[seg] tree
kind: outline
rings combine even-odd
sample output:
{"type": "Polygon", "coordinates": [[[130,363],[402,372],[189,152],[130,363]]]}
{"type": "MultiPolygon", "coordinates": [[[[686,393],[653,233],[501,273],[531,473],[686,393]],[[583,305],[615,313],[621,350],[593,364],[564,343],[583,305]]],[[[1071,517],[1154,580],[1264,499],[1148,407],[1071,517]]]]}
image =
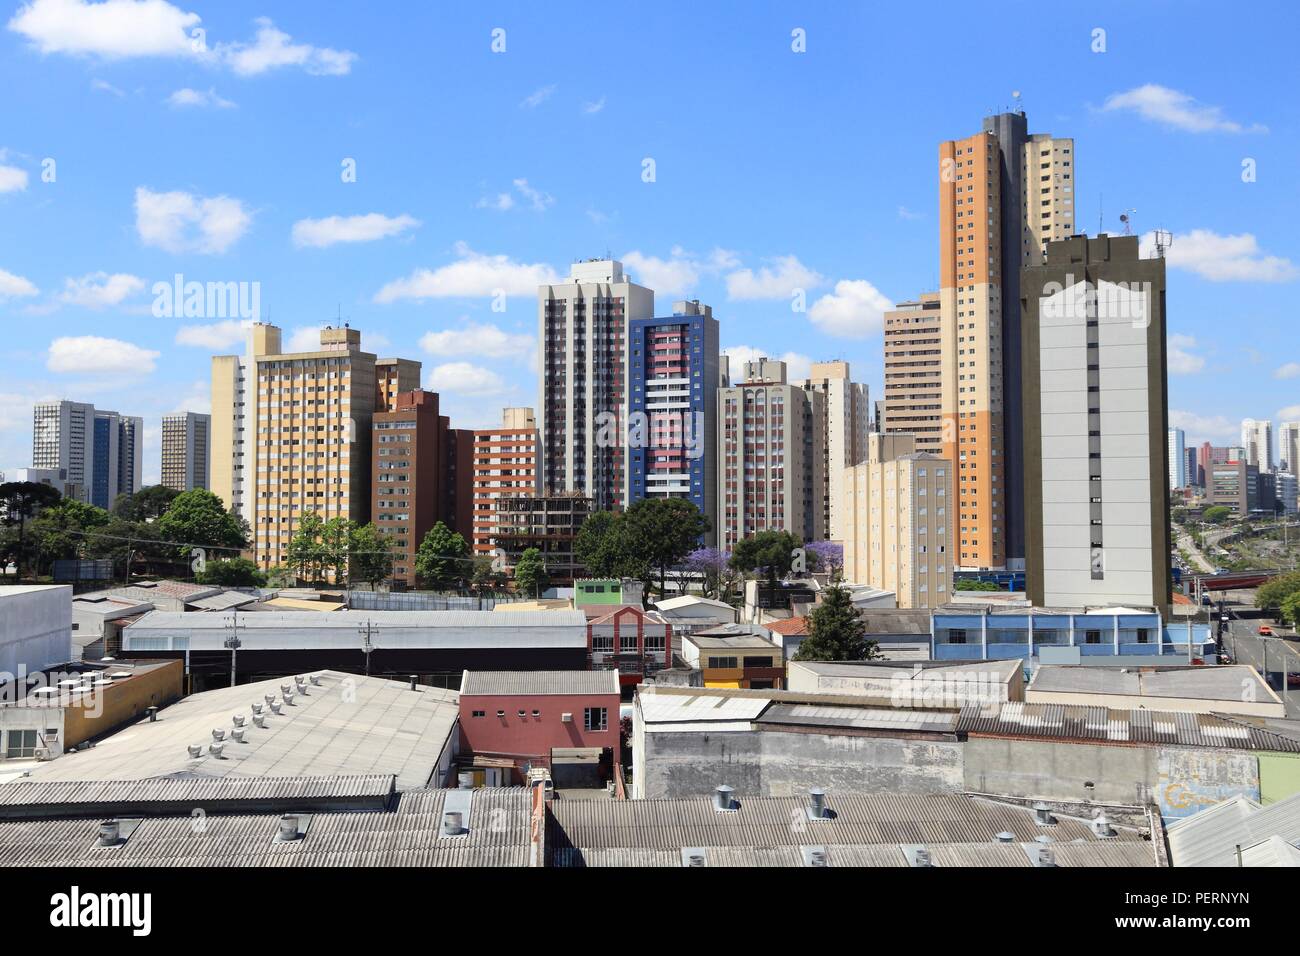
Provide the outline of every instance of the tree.
{"type": "Polygon", "coordinates": [[[841,581],[844,562],[844,550],[842,545],[834,541],[823,540],[808,543],[805,547],[805,551],[809,559],[809,570],[828,574],[832,582],[841,581]]]}
{"type": "Polygon", "coordinates": [[[136,523],[153,521],[165,514],[175,499],[182,493],[177,490],[160,484],[143,487],[133,494],[119,493],[113,504],[111,511],[114,517],[136,523]]]}
{"type": "Polygon", "coordinates": [[[75,499],[63,498],[55,504],[42,510],[31,522],[31,534],[38,556],[38,567],[48,572],[55,560],[79,558],[88,553],[91,546],[93,532],[106,526],[111,520],[108,511],[75,499]]]}
{"type": "Polygon", "coordinates": [[[367,582],[372,588],[392,577],[394,564],[394,550],[391,538],[378,529],[373,522],[353,529],[349,539],[349,579],[367,582]]]}
{"type": "Polygon", "coordinates": [[[848,590],[836,584],[822,593],[822,600],[809,615],[809,636],[801,642],[794,656],[794,660],[819,661],[853,661],[870,660],[879,657],[877,642],[866,638],[866,627],[853,605],[848,590]]]}
{"type": "Polygon", "coordinates": [[[726,595],[734,583],[734,571],[730,567],[730,554],[719,549],[706,547],[697,549],[688,554],[682,564],[683,573],[679,583],[679,589],[685,594],[689,582],[696,577],[700,577],[702,597],[720,599],[726,595]]]}
{"type": "Polygon", "coordinates": [[[462,535],[453,532],[440,520],[427,532],[416,553],[415,566],[417,575],[430,589],[445,590],[458,586],[469,573],[472,563],[468,559],[470,549],[462,535]]]}
{"type": "Polygon", "coordinates": [[[1281,621],[1296,626],[1300,626],[1300,590],[1292,593],[1283,600],[1279,609],[1279,617],[1281,621]]]}
{"type": "Polygon", "coordinates": [[[347,518],[339,516],[330,519],[322,526],[320,538],[321,548],[324,564],[322,570],[326,578],[331,578],[336,585],[343,585],[348,579],[352,536],[357,527],[356,523],[347,518]]]}
{"type": "Polygon", "coordinates": [[[795,549],[800,546],[799,540],[788,532],[770,530],[761,532],[737,542],[732,552],[731,563],[735,569],[746,572],[764,573],[772,585],[790,573],[795,549]]]}
{"type": "Polygon", "coordinates": [[[514,579],[517,590],[521,593],[538,597],[543,590],[549,585],[549,579],[543,558],[539,550],[535,548],[528,548],[521,555],[514,569],[514,579]]]}
{"type": "Polygon", "coordinates": [[[222,559],[206,562],[204,569],[196,575],[197,582],[204,585],[227,587],[266,587],[267,576],[261,572],[254,561],[241,557],[222,559]]]}
{"type": "MultiPolygon", "coordinates": [[[[666,592],[665,584],[668,569],[685,559],[710,529],[710,521],[692,501],[680,498],[638,499],[614,521],[624,524],[620,540],[638,565],[644,565],[643,579],[657,574],[657,590],[662,597],[666,592]]],[[[649,598],[649,580],[643,594],[649,598]]]]}
{"type": "Polygon", "coordinates": [[[1255,598],[1256,607],[1262,610],[1278,611],[1289,597],[1300,592],[1300,570],[1282,574],[1272,578],[1258,588],[1255,598]]]}
{"type": "Polygon", "coordinates": [[[150,526],[158,532],[156,536],[177,543],[180,558],[190,560],[190,550],[195,547],[215,550],[233,556],[248,545],[244,527],[237,516],[226,510],[220,498],[205,489],[196,489],[177,495],[166,511],[150,526]]]}
{"type": "Polygon", "coordinates": [[[296,576],[311,582],[316,582],[322,580],[327,558],[321,540],[324,529],[324,522],[315,510],[300,514],[286,552],[286,560],[289,567],[294,570],[296,576]]]}
{"type": "Polygon", "coordinates": [[[1231,508],[1224,505],[1215,505],[1204,509],[1202,515],[1202,519],[1208,523],[1217,524],[1223,523],[1231,514],[1231,508]]]}
{"type": "Polygon", "coordinates": [[[36,482],[7,482],[0,485],[0,509],[5,526],[18,526],[16,546],[9,549],[15,561],[18,580],[21,581],[27,556],[27,522],[43,509],[56,505],[62,497],[61,492],[49,485],[36,482]]]}
{"type": "Polygon", "coordinates": [[[585,520],[574,540],[573,547],[574,556],[590,577],[611,577],[619,575],[626,556],[620,538],[623,526],[618,522],[618,514],[610,511],[598,511],[590,514],[585,520]]]}
{"type": "Polygon", "coordinates": [[[497,568],[496,558],[486,555],[477,555],[473,558],[471,583],[474,587],[484,590],[494,590],[504,587],[507,580],[506,574],[497,568]]]}

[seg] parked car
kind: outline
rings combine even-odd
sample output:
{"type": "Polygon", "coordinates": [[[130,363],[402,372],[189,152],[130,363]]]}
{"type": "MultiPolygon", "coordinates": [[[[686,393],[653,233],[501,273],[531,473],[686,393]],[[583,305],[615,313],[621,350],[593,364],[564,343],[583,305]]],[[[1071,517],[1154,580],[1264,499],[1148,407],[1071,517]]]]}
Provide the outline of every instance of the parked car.
{"type": "Polygon", "coordinates": [[[1260,625],[1257,630],[1258,636],[1265,636],[1269,637],[1273,636],[1273,632],[1270,626],[1266,625],[1260,625]]]}
{"type": "Polygon", "coordinates": [[[1300,672],[1292,672],[1287,674],[1287,686],[1290,688],[1300,688],[1300,672]]]}

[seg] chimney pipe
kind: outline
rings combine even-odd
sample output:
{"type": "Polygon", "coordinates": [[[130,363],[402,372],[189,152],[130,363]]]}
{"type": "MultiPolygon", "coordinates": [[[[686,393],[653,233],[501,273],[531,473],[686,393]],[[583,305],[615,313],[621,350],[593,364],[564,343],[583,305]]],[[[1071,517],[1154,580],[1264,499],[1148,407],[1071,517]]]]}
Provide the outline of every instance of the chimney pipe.
{"type": "Polygon", "coordinates": [[[444,834],[450,836],[459,835],[465,832],[463,826],[463,813],[456,811],[448,811],[444,813],[443,830],[444,834]]]}
{"type": "Polygon", "coordinates": [[[270,703],[272,713],[278,715],[281,711],[281,705],[278,701],[274,701],[270,703]]]}
{"type": "Polygon", "coordinates": [[[236,714],[232,716],[232,722],[236,728],[243,727],[246,719],[243,714],[236,714]]]}
{"type": "Polygon", "coordinates": [[[1052,826],[1056,824],[1056,819],[1051,812],[1051,809],[1049,805],[1041,801],[1034,804],[1033,809],[1036,823],[1040,826],[1052,826]]]}
{"type": "Polygon", "coordinates": [[[815,787],[809,790],[809,814],[812,818],[819,819],[827,818],[826,797],[826,793],[824,789],[819,787],[815,787]]]}
{"type": "Polygon", "coordinates": [[[1116,832],[1109,822],[1104,813],[1099,813],[1093,822],[1093,830],[1095,835],[1100,838],[1108,838],[1116,836],[1116,832]]]}
{"type": "Polygon", "coordinates": [[[209,744],[209,751],[214,757],[221,758],[224,748],[224,744],[218,743],[209,744]]]}
{"type": "Polygon", "coordinates": [[[320,676],[316,674],[312,674],[309,679],[311,684],[316,685],[320,685],[321,681],[320,676]]]}
{"type": "Polygon", "coordinates": [[[211,731],[211,735],[215,741],[220,741],[224,739],[225,735],[225,730],[221,728],[216,728],[211,731]]]}
{"type": "Polygon", "coordinates": [[[281,816],[279,823],[279,836],[281,841],[294,841],[300,838],[298,829],[299,819],[295,814],[285,814],[281,816]]]}
{"type": "Polygon", "coordinates": [[[158,708],[155,706],[149,706],[146,710],[150,722],[156,722],[158,708]]]}
{"type": "Polygon", "coordinates": [[[716,787],[714,793],[714,806],[716,811],[731,811],[735,809],[735,806],[733,798],[734,788],[728,785],[723,784],[716,787]]]}
{"type": "Polygon", "coordinates": [[[414,691],[417,690],[417,675],[410,675],[409,680],[410,690],[414,691]]]}
{"type": "Polygon", "coordinates": [[[1044,846],[1039,846],[1036,852],[1035,867],[1055,867],[1055,859],[1054,852],[1050,847],[1044,846]]]}
{"type": "Polygon", "coordinates": [[[99,823],[98,845],[102,847],[109,847],[117,845],[120,841],[120,822],[116,819],[109,819],[99,823]]]}
{"type": "Polygon", "coordinates": [[[243,742],[245,734],[245,729],[241,727],[233,730],[230,735],[235,742],[243,742]]]}

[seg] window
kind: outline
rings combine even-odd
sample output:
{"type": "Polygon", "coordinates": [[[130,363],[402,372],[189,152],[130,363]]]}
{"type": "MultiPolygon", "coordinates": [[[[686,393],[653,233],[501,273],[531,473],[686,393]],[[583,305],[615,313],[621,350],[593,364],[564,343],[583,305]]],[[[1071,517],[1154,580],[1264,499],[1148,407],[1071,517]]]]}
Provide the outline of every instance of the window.
{"type": "Polygon", "coordinates": [[[9,730],[8,735],[8,743],[6,754],[8,758],[34,757],[37,741],[37,730],[9,730]]]}
{"type": "Polygon", "coordinates": [[[476,710],[472,712],[472,717],[477,718],[481,718],[485,717],[486,711],[476,710]]]}
{"type": "Polygon", "coordinates": [[[1137,628],[1137,643],[1145,644],[1150,642],[1150,628],[1137,628]]]}
{"type": "Polygon", "coordinates": [[[584,708],[584,726],[586,731],[605,731],[607,728],[607,709],[603,707],[584,708]]]}
{"type": "Polygon", "coordinates": [[[1087,630],[1085,634],[1085,644],[1101,644],[1101,630],[1087,630]]]}
{"type": "Polygon", "coordinates": [[[771,657],[763,656],[745,656],[743,662],[745,668],[764,668],[773,666],[771,657]]]}
{"type": "Polygon", "coordinates": [[[709,657],[708,662],[709,668],[728,669],[733,669],[737,667],[737,657],[709,657]]]}

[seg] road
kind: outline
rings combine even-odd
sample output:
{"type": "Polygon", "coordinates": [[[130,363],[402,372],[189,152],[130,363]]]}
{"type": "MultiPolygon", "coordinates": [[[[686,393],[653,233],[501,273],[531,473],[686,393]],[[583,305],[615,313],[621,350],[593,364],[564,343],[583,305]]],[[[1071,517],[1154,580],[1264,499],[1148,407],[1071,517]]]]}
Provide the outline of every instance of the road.
{"type": "MultiPolygon", "coordinates": [[[[1294,673],[1300,672],[1300,646],[1294,638],[1285,640],[1262,639],[1255,633],[1261,621],[1238,620],[1233,619],[1223,640],[1224,647],[1237,663],[1249,664],[1264,675],[1264,647],[1267,643],[1268,672],[1266,678],[1270,686],[1284,698],[1288,717],[1300,719],[1300,688],[1285,689],[1284,667],[1287,672],[1294,673]]],[[[1230,616],[1233,609],[1228,607],[1230,616]]]]}
{"type": "Polygon", "coordinates": [[[1180,530],[1176,534],[1177,546],[1186,552],[1197,567],[1193,570],[1209,573],[1213,573],[1216,569],[1214,565],[1209,562],[1201,551],[1197,548],[1195,543],[1189,534],[1180,530]]]}

